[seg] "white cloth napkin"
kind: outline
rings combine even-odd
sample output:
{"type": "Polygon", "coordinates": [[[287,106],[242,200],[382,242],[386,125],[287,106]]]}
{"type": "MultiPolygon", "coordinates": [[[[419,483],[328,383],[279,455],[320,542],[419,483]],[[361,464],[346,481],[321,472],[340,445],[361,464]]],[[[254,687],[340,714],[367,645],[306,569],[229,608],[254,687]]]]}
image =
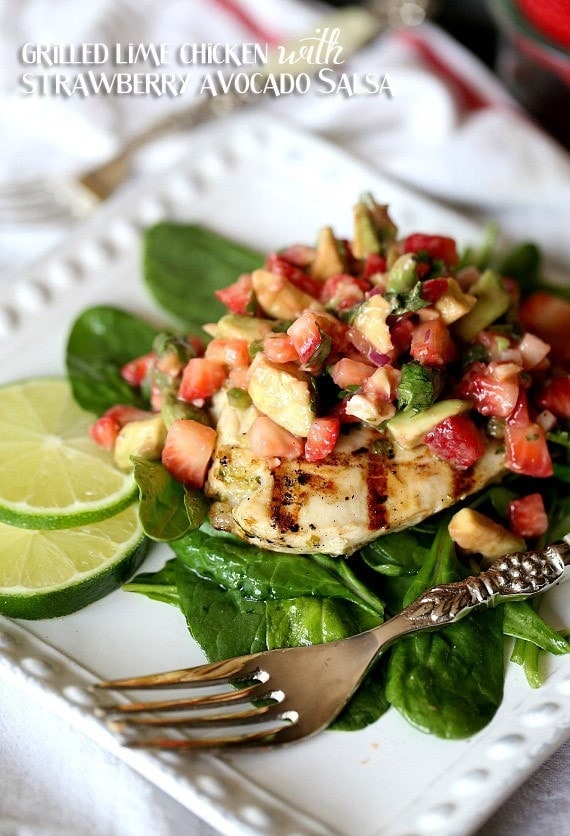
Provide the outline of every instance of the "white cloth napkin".
{"type": "MultiPolygon", "coordinates": [[[[387,74],[394,96],[372,102],[365,98],[310,94],[260,102],[257,106],[332,141],[398,180],[481,218],[497,220],[508,237],[537,240],[552,260],[570,269],[570,237],[561,225],[570,202],[570,157],[519,111],[487,69],[437,27],[429,24],[413,30],[384,35],[347,62],[346,72],[387,74]]],[[[40,72],[46,68],[24,66],[18,59],[18,47],[27,42],[40,43],[240,43],[268,38],[278,42],[314,24],[324,7],[296,0],[92,0],[89,4],[65,0],[0,0],[0,183],[18,177],[76,172],[111,153],[130,134],[172,109],[189,104],[188,99],[112,96],[85,97],[23,96],[15,81],[25,71],[40,72]]],[[[0,713],[0,836],[58,836],[69,833],[81,836],[174,836],[181,833],[206,834],[210,829],[116,760],[32,704],[24,703],[15,688],[2,683],[0,713]]],[[[568,745],[483,830],[489,834],[566,833],[570,814],[566,785],[570,761],[568,745]],[[559,787],[556,808],[538,803],[548,787],[548,796],[559,787]]],[[[69,233],[69,226],[55,223],[48,226],[0,227],[0,288],[19,269],[69,233]]],[[[184,147],[175,143],[141,158],[141,170],[166,168],[184,147]]]]}

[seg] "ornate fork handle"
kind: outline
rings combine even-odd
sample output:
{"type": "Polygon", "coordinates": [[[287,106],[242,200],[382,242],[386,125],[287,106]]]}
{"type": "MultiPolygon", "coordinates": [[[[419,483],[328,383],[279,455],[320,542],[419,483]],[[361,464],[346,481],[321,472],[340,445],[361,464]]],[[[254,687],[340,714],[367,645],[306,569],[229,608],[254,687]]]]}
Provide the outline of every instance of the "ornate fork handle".
{"type": "Polygon", "coordinates": [[[491,606],[505,600],[514,600],[543,592],[558,582],[562,576],[566,566],[570,565],[570,546],[564,542],[558,542],[538,551],[519,552],[508,555],[494,563],[491,568],[474,577],[461,581],[433,587],[409,605],[400,615],[411,623],[414,629],[438,627],[455,622],[483,603],[491,606]]]}

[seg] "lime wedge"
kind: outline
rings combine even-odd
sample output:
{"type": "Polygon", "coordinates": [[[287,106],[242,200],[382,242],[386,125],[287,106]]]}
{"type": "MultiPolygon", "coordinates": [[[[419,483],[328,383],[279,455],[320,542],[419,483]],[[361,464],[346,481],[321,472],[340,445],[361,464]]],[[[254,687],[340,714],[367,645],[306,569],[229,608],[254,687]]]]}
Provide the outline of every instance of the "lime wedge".
{"type": "Polygon", "coordinates": [[[0,523],[0,613],[13,618],[36,619],[59,617],[80,609],[110,593],[131,577],[140,565],[145,555],[147,542],[139,520],[137,505],[131,505],[113,517],[84,526],[57,530],[30,530],[0,523]]]}
{"type": "Polygon", "coordinates": [[[99,446],[88,436],[88,429],[96,417],[82,409],[74,401],[69,383],[65,379],[37,378],[5,385],[0,390],[0,521],[21,527],[44,529],[65,528],[103,519],[118,513],[136,498],[136,486],[132,474],[120,471],[113,463],[112,454],[99,446]]]}

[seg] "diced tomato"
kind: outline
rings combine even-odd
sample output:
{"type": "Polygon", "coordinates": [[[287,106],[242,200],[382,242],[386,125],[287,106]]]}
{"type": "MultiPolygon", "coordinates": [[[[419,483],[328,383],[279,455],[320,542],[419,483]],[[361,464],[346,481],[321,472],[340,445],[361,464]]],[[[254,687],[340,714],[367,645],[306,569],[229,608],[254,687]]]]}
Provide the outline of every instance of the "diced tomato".
{"type": "Polygon", "coordinates": [[[538,423],[531,423],[526,426],[505,426],[504,440],[505,444],[505,466],[514,472],[535,477],[548,477],[553,475],[552,463],[544,431],[538,423]]]}
{"type": "Polygon", "coordinates": [[[336,417],[329,416],[317,418],[311,424],[305,444],[304,453],[306,459],[310,462],[314,462],[319,461],[325,458],[333,451],[339,436],[340,426],[340,420],[336,417]]]}
{"type": "Polygon", "coordinates": [[[448,289],[448,280],[445,278],[432,278],[424,281],[421,286],[421,298],[432,304],[436,302],[448,289]]]}
{"type": "Polygon", "coordinates": [[[320,300],[324,305],[337,311],[341,311],[346,310],[364,301],[366,292],[372,287],[371,283],[364,279],[360,279],[346,274],[334,274],[326,279],[322,285],[320,291],[320,300]]]}
{"type": "Polygon", "coordinates": [[[485,442],[483,434],[467,414],[459,414],[445,419],[425,435],[424,442],[437,457],[445,460],[458,469],[466,469],[472,466],[485,453],[485,442]]]}
{"type": "Polygon", "coordinates": [[[176,480],[196,488],[203,488],[210,460],[214,451],[217,435],[215,429],[190,419],[179,419],[172,422],[168,431],[162,453],[162,463],[176,480]]]}
{"type": "Polygon", "coordinates": [[[318,299],[321,291],[321,283],[304,271],[287,260],[281,255],[274,253],[269,255],[266,259],[265,265],[266,269],[288,280],[292,284],[304,292],[318,299]]]}
{"type": "Polygon", "coordinates": [[[539,393],[537,399],[538,405],[543,409],[547,409],[557,417],[561,419],[570,419],[570,375],[565,375],[552,379],[539,393]]]}
{"type": "Polygon", "coordinates": [[[223,365],[230,369],[237,368],[243,368],[249,366],[251,360],[247,341],[243,339],[235,338],[233,339],[214,339],[207,345],[204,356],[207,359],[223,365]]]}
{"type": "Polygon", "coordinates": [[[371,253],[366,256],[362,275],[364,279],[376,274],[385,272],[387,268],[386,259],[382,256],[376,253],[371,253]]]}
{"type": "Polygon", "coordinates": [[[471,365],[455,389],[455,395],[461,398],[473,400],[477,411],[483,415],[504,418],[510,415],[518,401],[520,386],[516,378],[501,381],[492,376],[484,363],[476,362],[471,365]]]}
{"type": "Polygon", "coordinates": [[[91,438],[100,446],[109,450],[113,449],[117,437],[123,426],[134,421],[143,420],[152,417],[153,413],[128,405],[122,405],[118,404],[108,409],[95,423],[91,425],[88,432],[91,438]]]}
{"type": "Polygon", "coordinates": [[[515,534],[523,538],[531,538],[538,537],[545,533],[548,527],[548,520],[542,496],[538,493],[534,493],[513,500],[508,504],[507,513],[510,530],[515,534]]]}
{"type": "Polygon", "coordinates": [[[431,259],[439,259],[449,266],[454,266],[459,261],[455,239],[449,237],[436,235],[431,235],[420,233],[413,233],[404,240],[403,251],[405,253],[409,252],[418,253],[426,252],[431,259]]]}
{"type": "Polygon", "coordinates": [[[550,356],[553,361],[563,364],[570,362],[570,341],[569,337],[570,321],[570,302],[544,291],[539,291],[532,294],[523,301],[519,310],[519,317],[526,329],[539,337],[551,347],[551,352],[550,356]]]}
{"type": "Polygon", "coordinates": [[[147,378],[157,359],[156,352],[150,352],[146,354],[134,359],[123,365],[120,372],[123,379],[130,385],[134,387],[139,387],[147,378]]]}
{"type": "Polygon", "coordinates": [[[276,423],[271,418],[262,415],[255,419],[248,431],[247,436],[252,454],[259,458],[275,458],[289,460],[293,460],[302,456],[304,449],[304,441],[276,423]]]}
{"type": "Polygon", "coordinates": [[[457,350],[447,326],[440,319],[435,319],[420,323],[414,328],[410,348],[410,355],[422,365],[442,365],[450,362],[456,358],[457,350]]]}
{"type": "Polygon", "coordinates": [[[223,364],[204,358],[191,358],[184,368],[178,394],[182,400],[189,401],[206,399],[210,397],[221,388],[226,378],[226,369],[223,364]]]}
{"type": "Polygon", "coordinates": [[[242,315],[250,314],[253,301],[253,288],[251,274],[243,274],[232,284],[225,288],[221,289],[215,291],[215,295],[231,312],[242,315]]]}
{"type": "Polygon", "coordinates": [[[299,356],[288,334],[284,333],[270,333],[265,336],[263,342],[263,350],[266,357],[270,362],[281,364],[299,361],[299,356]]]}
{"type": "Polygon", "coordinates": [[[330,372],[334,383],[342,389],[347,389],[354,386],[361,386],[365,379],[375,371],[376,367],[370,364],[351,359],[346,357],[341,359],[330,368],[330,372]]]}

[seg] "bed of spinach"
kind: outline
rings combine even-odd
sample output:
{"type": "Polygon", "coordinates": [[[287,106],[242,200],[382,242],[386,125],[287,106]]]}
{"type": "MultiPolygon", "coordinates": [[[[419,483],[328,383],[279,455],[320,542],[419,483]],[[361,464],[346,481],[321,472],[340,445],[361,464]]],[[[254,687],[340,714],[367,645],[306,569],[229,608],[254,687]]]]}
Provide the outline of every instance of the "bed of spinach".
{"type": "MultiPolygon", "coordinates": [[[[176,484],[161,466],[138,462],[136,470],[141,496],[141,516],[149,538],[169,542],[174,555],[159,572],[140,574],[124,588],[181,608],[194,639],[211,660],[262,649],[334,640],[378,625],[430,585],[456,579],[474,569],[460,564],[448,535],[445,513],[407,531],[384,536],[346,560],[320,555],[295,555],[266,552],[212,529],[203,520],[207,507],[176,484]]],[[[489,721],[501,702],[504,677],[504,636],[515,637],[513,660],[523,665],[531,685],[540,684],[539,652],[570,653],[568,639],[548,626],[529,602],[518,602],[475,614],[442,631],[405,638],[375,665],[363,684],[334,726],[340,729],[358,729],[374,721],[392,705],[417,727],[448,739],[470,736],[489,721]]],[[[197,332],[202,322],[215,320],[222,311],[212,292],[262,263],[262,256],[196,225],[161,223],[146,232],[144,244],[145,285],[162,309],[173,315],[180,326],[197,332]]],[[[82,406],[99,414],[117,402],[147,406],[144,395],[134,392],[119,375],[123,363],[150,350],[157,330],[131,314],[105,305],[86,310],[75,322],[68,340],[66,362],[75,397],[82,406]]],[[[543,543],[555,540],[570,532],[570,515],[568,445],[563,444],[548,502],[551,523],[543,543]]],[[[540,272],[539,255],[534,245],[523,244],[502,259],[528,292],[538,287],[540,272]]],[[[505,487],[489,489],[470,501],[503,515],[507,499],[517,494],[518,482],[514,479],[505,487]]],[[[490,239],[468,258],[484,267],[497,262],[490,239]]]]}

